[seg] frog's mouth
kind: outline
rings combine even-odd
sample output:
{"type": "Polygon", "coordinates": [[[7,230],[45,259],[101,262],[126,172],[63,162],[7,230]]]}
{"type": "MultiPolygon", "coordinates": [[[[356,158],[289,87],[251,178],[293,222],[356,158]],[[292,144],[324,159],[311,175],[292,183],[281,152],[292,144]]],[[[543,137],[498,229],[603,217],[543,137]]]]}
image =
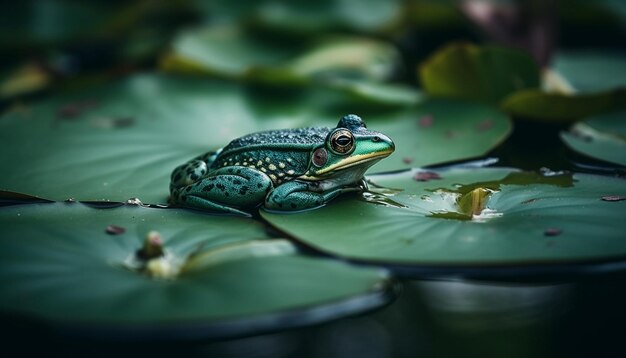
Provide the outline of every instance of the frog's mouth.
{"type": "Polygon", "coordinates": [[[355,155],[338,162],[326,168],[315,173],[315,176],[303,176],[300,178],[307,180],[318,180],[327,175],[353,167],[368,163],[377,161],[386,157],[393,153],[393,150],[387,150],[383,151],[359,155],[355,155]]]}

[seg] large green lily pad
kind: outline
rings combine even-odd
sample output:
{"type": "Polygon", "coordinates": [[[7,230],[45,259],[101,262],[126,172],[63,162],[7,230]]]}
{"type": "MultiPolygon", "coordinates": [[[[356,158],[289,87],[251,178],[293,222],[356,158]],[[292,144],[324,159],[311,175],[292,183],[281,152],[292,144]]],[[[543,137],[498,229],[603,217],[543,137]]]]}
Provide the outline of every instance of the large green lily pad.
{"type": "Polygon", "coordinates": [[[350,100],[340,93],[329,91],[260,88],[222,81],[147,74],[132,77],[112,84],[60,95],[27,107],[20,107],[0,117],[0,140],[7,149],[0,157],[0,189],[58,200],[66,199],[123,201],[136,196],[145,203],[166,203],[170,173],[178,165],[200,154],[223,146],[236,137],[260,130],[309,126],[335,126],[340,117],[350,112],[360,114],[372,129],[386,133],[397,143],[396,153],[373,167],[374,171],[392,170],[482,155],[505,138],[510,130],[509,119],[496,110],[486,106],[455,101],[434,101],[412,106],[374,108],[350,100]]]}
{"type": "Polygon", "coordinates": [[[378,130],[390,136],[396,144],[396,152],[373,167],[372,172],[380,172],[444,162],[481,156],[487,152],[489,147],[495,146],[505,139],[513,128],[510,121],[503,113],[490,106],[470,102],[454,100],[428,100],[410,109],[371,115],[364,118],[369,118],[373,121],[368,123],[369,128],[378,130]]]}
{"type": "Polygon", "coordinates": [[[380,269],[359,268],[331,260],[310,258],[298,254],[288,241],[268,238],[260,224],[250,219],[212,216],[177,209],[153,209],[129,205],[108,209],[94,208],[78,203],[54,203],[11,206],[0,209],[0,309],[2,313],[28,317],[82,334],[106,331],[119,337],[132,340],[144,335],[153,339],[202,338],[247,334],[269,329],[279,329],[322,321],[372,308],[387,302],[391,287],[385,273],[380,269]],[[160,234],[165,252],[165,257],[153,259],[142,268],[134,254],[142,247],[143,236],[155,230],[160,234]]]}
{"type": "Polygon", "coordinates": [[[284,215],[262,212],[262,216],[274,226],[310,247],[347,259],[402,267],[433,268],[433,272],[462,273],[467,269],[480,268],[497,273],[495,268],[528,267],[543,265],[594,262],[626,258],[626,180],[585,174],[535,173],[521,172],[505,168],[483,168],[479,169],[453,169],[438,171],[413,170],[395,174],[370,176],[371,181],[390,189],[371,189],[376,193],[366,193],[363,198],[355,197],[334,202],[321,209],[292,215],[284,215]]]}
{"type": "Polygon", "coordinates": [[[626,112],[621,111],[597,116],[576,124],[572,126],[568,132],[561,132],[561,139],[573,150],[582,154],[598,159],[626,166],[626,112]]]}

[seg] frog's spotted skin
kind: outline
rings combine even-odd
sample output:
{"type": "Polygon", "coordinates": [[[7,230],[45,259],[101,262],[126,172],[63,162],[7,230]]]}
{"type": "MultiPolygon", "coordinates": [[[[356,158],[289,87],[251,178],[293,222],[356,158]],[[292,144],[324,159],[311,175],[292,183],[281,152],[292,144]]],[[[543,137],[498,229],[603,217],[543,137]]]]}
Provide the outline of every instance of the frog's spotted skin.
{"type": "Polygon", "coordinates": [[[170,186],[170,191],[176,188],[193,184],[207,173],[209,164],[213,162],[221,150],[214,151],[203,154],[176,168],[172,174],[170,186]]]}
{"type": "Polygon", "coordinates": [[[180,205],[216,211],[245,214],[245,210],[261,205],[270,210],[301,210],[323,205],[343,192],[362,189],[363,174],[374,163],[392,153],[394,149],[393,142],[381,133],[367,130],[365,124],[358,116],[349,115],[342,118],[336,128],[319,127],[265,131],[244,136],[234,140],[224,148],[195,158],[175,169],[172,174],[170,188],[172,201],[180,205]]]}
{"type": "Polygon", "coordinates": [[[216,167],[241,166],[260,171],[269,177],[275,186],[284,182],[292,180],[304,173],[308,164],[308,153],[295,153],[279,151],[259,150],[256,153],[252,152],[243,152],[226,156],[218,160],[216,167]]]}

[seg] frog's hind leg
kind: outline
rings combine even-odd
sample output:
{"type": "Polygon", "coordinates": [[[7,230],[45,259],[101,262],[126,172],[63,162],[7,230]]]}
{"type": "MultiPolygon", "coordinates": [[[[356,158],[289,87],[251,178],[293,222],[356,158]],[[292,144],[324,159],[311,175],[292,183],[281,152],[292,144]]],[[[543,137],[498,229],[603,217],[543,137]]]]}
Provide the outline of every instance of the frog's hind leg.
{"type": "Polygon", "coordinates": [[[252,209],[263,202],[267,194],[273,187],[271,179],[261,171],[249,168],[237,166],[219,168],[201,180],[186,186],[175,189],[172,193],[172,201],[183,206],[206,210],[249,215],[243,210],[252,209]]]}
{"type": "Polygon", "coordinates": [[[171,175],[170,186],[170,191],[172,192],[177,189],[193,184],[205,175],[221,151],[221,148],[220,150],[208,152],[195,158],[181,165],[174,169],[171,175]]]}
{"type": "Polygon", "coordinates": [[[181,188],[192,184],[196,182],[206,174],[208,170],[207,163],[201,160],[194,159],[174,169],[171,175],[170,189],[181,188]]]}
{"type": "Polygon", "coordinates": [[[197,160],[201,160],[203,161],[208,165],[206,166],[211,167],[212,163],[215,161],[218,156],[222,151],[222,148],[219,149],[214,151],[210,151],[203,154],[193,159],[197,160]]]}
{"type": "Polygon", "coordinates": [[[346,192],[360,190],[360,187],[351,187],[337,188],[324,192],[319,192],[311,191],[310,187],[310,183],[302,182],[298,180],[286,183],[279,186],[267,195],[264,206],[266,209],[278,211],[293,211],[311,209],[325,204],[339,195],[346,192]]]}

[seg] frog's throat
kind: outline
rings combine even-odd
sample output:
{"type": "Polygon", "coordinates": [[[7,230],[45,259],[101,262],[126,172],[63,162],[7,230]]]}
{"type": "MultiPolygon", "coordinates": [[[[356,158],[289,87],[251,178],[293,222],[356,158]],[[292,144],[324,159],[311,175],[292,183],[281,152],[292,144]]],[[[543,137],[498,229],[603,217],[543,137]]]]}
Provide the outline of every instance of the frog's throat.
{"type": "Polygon", "coordinates": [[[351,156],[317,172],[313,176],[304,175],[300,176],[299,179],[312,181],[319,180],[323,179],[323,176],[337,170],[342,170],[365,163],[371,161],[377,160],[390,155],[394,150],[387,150],[383,151],[365,154],[351,156]]]}

